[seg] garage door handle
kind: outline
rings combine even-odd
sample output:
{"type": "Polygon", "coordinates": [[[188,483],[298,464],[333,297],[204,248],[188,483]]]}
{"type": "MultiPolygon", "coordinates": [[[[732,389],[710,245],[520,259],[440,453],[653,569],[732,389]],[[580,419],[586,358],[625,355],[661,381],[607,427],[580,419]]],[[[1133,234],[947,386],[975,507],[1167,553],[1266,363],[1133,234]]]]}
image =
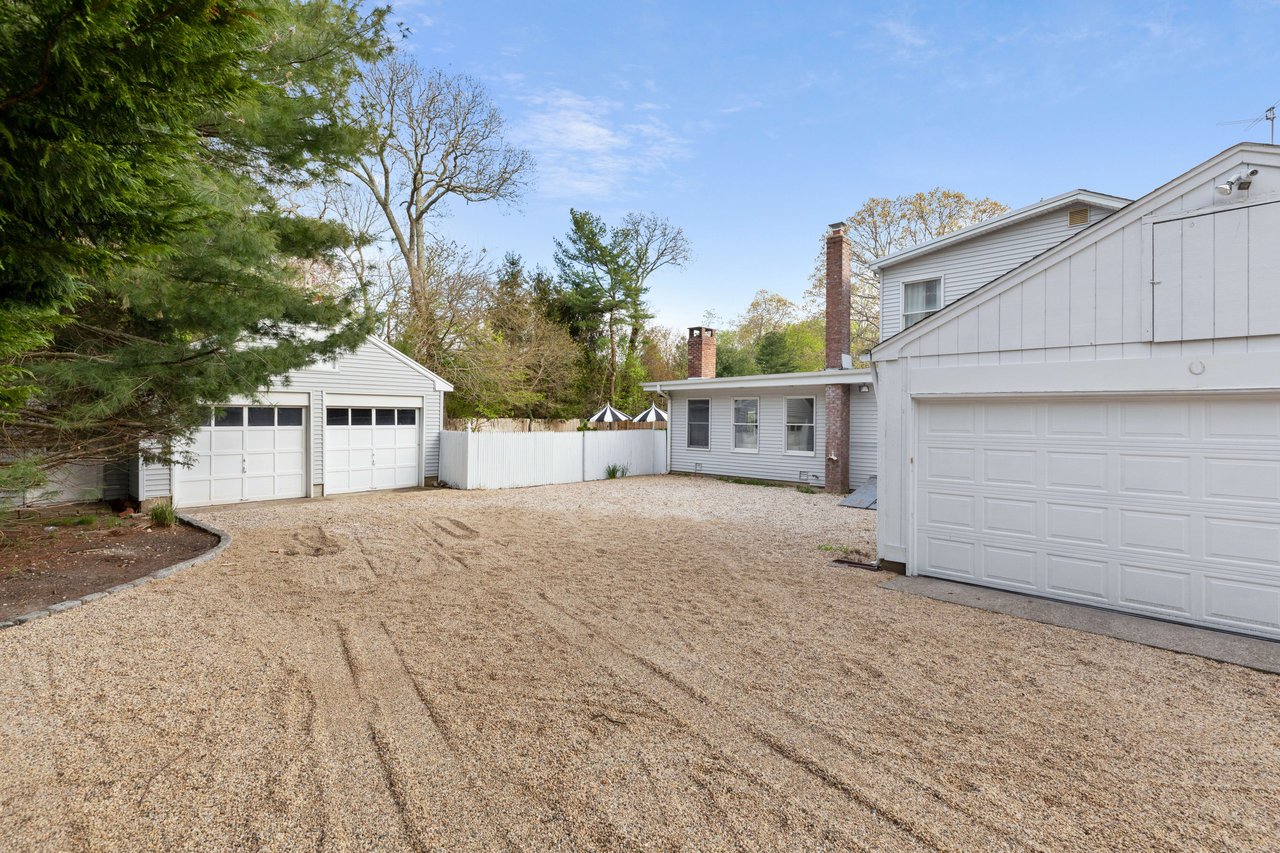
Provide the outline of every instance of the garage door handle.
{"type": "Polygon", "coordinates": [[[247,474],[247,458],[242,456],[242,474],[247,474]]]}

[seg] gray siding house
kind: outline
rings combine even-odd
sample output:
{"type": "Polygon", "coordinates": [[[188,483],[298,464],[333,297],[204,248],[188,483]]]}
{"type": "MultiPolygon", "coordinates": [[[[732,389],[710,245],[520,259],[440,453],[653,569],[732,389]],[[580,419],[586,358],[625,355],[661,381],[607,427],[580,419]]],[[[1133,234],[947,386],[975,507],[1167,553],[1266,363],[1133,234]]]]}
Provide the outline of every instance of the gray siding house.
{"type": "Polygon", "coordinates": [[[882,342],[872,353],[879,407],[879,557],[908,571],[1280,640],[1280,147],[1248,143],[1229,148],[882,342]]]}

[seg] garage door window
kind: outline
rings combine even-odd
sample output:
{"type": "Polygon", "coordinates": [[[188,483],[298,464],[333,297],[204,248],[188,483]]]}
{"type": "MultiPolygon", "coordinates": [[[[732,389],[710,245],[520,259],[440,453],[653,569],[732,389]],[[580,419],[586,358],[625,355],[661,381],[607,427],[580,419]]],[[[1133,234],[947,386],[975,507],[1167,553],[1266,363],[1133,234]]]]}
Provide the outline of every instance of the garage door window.
{"type": "Polygon", "coordinates": [[[277,424],[280,426],[301,426],[303,421],[303,408],[299,407],[281,407],[276,409],[277,417],[277,424]]]}
{"type": "Polygon", "coordinates": [[[270,407],[248,407],[248,426],[253,427],[273,427],[275,424],[275,410],[270,407]]]}
{"type": "Polygon", "coordinates": [[[396,411],[393,409],[377,409],[375,415],[375,423],[380,426],[391,425],[396,425],[396,411]]]}
{"type": "Polygon", "coordinates": [[[350,410],[346,408],[328,408],[326,411],[326,424],[329,426],[345,426],[349,424],[349,414],[350,410]]]}
{"type": "Polygon", "coordinates": [[[373,424],[373,410],[365,408],[354,408],[350,410],[351,416],[350,425],[355,426],[368,426],[373,424]]]}
{"type": "Polygon", "coordinates": [[[399,409],[397,412],[397,423],[400,425],[416,425],[416,409],[399,409]]]}
{"type": "Polygon", "coordinates": [[[240,407],[235,407],[215,411],[214,427],[240,427],[244,425],[244,409],[240,407]]]}

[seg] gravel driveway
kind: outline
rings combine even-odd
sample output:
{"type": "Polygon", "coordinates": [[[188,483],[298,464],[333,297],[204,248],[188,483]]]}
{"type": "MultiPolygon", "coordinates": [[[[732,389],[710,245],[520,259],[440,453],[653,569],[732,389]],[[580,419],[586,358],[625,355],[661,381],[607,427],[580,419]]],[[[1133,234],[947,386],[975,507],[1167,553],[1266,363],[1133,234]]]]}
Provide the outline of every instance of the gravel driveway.
{"type": "Polygon", "coordinates": [[[206,511],[203,516],[234,533],[235,542],[219,559],[166,580],[0,635],[0,847],[51,849],[542,849],[689,848],[916,850],[1274,849],[1280,834],[1280,677],[884,590],[878,573],[831,567],[819,545],[871,547],[875,515],[836,507],[828,496],[670,476],[490,493],[404,492],[206,511]]]}

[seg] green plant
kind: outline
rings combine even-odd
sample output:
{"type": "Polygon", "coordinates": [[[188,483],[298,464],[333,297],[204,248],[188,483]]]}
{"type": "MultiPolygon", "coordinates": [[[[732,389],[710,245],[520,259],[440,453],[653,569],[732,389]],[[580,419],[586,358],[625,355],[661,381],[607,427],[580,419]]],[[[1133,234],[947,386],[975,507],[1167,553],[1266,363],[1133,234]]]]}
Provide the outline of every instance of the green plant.
{"type": "Polygon", "coordinates": [[[605,472],[607,479],[616,479],[626,477],[629,472],[628,466],[618,463],[612,463],[606,466],[605,472]]]}
{"type": "Polygon", "coordinates": [[[797,491],[798,491],[804,494],[816,494],[817,490],[808,485],[802,484],[796,487],[797,491]]]}
{"type": "Polygon", "coordinates": [[[856,553],[856,549],[850,546],[844,545],[822,544],[818,546],[818,550],[826,552],[833,552],[845,555],[856,553]]]}
{"type": "Polygon", "coordinates": [[[175,510],[171,505],[165,504],[158,504],[150,509],[148,513],[151,522],[157,526],[162,527],[169,527],[175,524],[177,519],[175,510]]]}
{"type": "Polygon", "coordinates": [[[72,516],[54,519],[48,522],[49,525],[58,527],[91,526],[96,524],[96,516],[89,514],[81,514],[83,515],[72,516]]]}

